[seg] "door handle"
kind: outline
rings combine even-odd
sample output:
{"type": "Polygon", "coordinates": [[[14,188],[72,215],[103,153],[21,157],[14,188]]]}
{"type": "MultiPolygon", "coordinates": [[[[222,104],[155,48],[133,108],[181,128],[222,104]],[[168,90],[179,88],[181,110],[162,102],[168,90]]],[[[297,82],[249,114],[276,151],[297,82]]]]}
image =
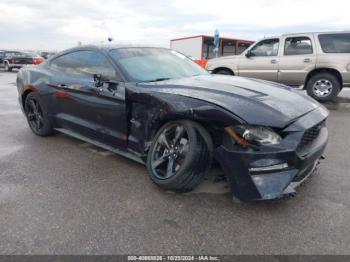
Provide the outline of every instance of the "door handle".
{"type": "Polygon", "coordinates": [[[309,58],[305,58],[303,61],[306,63],[310,63],[311,61],[311,59],[309,58]]]}
{"type": "Polygon", "coordinates": [[[60,89],[67,90],[68,88],[68,86],[64,84],[60,84],[56,86],[60,89]]]}
{"type": "Polygon", "coordinates": [[[271,64],[276,64],[277,62],[277,60],[276,59],[272,59],[271,62],[271,64]]]}
{"type": "Polygon", "coordinates": [[[66,90],[69,89],[68,86],[69,85],[63,84],[49,84],[47,85],[58,89],[66,90]]]}

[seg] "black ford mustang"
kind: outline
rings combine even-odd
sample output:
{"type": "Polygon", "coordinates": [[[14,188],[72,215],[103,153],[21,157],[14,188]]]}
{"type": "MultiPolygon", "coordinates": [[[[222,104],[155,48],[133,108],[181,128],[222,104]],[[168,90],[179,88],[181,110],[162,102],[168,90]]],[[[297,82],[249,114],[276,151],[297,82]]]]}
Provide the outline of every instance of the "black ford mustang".
{"type": "Polygon", "coordinates": [[[184,193],[197,186],[206,175],[214,158],[220,163],[230,183],[234,196],[244,201],[276,198],[295,193],[295,188],[313,172],[326,146],[328,135],[325,123],[329,111],[313,100],[300,92],[271,82],[229,76],[211,75],[181,54],[169,49],[142,47],[106,47],[87,46],[70,49],[53,56],[40,66],[23,68],[18,74],[17,83],[20,104],[27,118],[30,127],[36,135],[45,136],[53,134],[55,130],[97,145],[145,164],[154,183],[165,189],[184,193]]]}

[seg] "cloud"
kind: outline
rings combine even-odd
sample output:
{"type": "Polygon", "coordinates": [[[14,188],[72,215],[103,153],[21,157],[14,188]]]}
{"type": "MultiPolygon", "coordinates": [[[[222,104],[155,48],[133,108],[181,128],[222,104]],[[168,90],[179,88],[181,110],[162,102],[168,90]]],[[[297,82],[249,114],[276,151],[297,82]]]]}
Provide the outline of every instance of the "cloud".
{"type": "Polygon", "coordinates": [[[139,44],[151,44],[165,46],[169,46],[169,40],[173,38],[198,34],[212,34],[217,27],[222,35],[255,40],[266,35],[272,35],[290,32],[307,31],[342,30],[350,28],[350,20],[348,16],[349,5],[347,1],[341,0],[333,0],[331,4],[328,0],[216,0],[152,0],[148,1],[140,0],[63,0],[57,1],[35,0],[2,0],[0,4],[0,48],[41,49],[61,49],[76,45],[79,40],[85,43],[99,43],[106,40],[111,33],[116,42],[129,42],[139,44]]]}

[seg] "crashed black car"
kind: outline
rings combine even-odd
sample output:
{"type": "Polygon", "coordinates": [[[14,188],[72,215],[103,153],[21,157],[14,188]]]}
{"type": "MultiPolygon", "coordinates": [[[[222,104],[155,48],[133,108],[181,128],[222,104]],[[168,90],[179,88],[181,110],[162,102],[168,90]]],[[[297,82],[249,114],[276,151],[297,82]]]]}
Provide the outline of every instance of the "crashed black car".
{"type": "Polygon", "coordinates": [[[328,112],[324,107],[300,92],[275,83],[231,76],[211,75],[186,57],[175,51],[163,48],[137,47],[108,47],[86,46],[64,51],[50,58],[42,65],[20,69],[17,79],[19,101],[32,131],[38,136],[48,136],[58,131],[91,143],[146,164],[152,181],[164,189],[179,192],[189,191],[196,187],[207,174],[213,159],[217,160],[223,169],[231,186],[233,195],[243,201],[272,199],[295,193],[295,188],[313,172],[326,147],[328,135],[326,124],[328,112]]]}

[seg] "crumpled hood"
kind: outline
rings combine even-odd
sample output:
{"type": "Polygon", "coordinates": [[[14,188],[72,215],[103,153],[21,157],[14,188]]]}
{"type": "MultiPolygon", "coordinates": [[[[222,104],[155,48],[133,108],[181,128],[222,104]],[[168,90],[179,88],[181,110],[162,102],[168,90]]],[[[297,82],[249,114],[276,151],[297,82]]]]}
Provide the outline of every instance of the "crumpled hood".
{"type": "Polygon", "coordinates": [[[140,85],[151,91],[175,94],[198,99],[209,102],[228,110],[248,123],[254,125],[261,125],[282,128],[301,116],[319,107],[320,104],[300,91],[272,82],[233,76],[213,75],[203,75],[187,78],[170,80],[157,82],[144,83],[140,85]]]}

